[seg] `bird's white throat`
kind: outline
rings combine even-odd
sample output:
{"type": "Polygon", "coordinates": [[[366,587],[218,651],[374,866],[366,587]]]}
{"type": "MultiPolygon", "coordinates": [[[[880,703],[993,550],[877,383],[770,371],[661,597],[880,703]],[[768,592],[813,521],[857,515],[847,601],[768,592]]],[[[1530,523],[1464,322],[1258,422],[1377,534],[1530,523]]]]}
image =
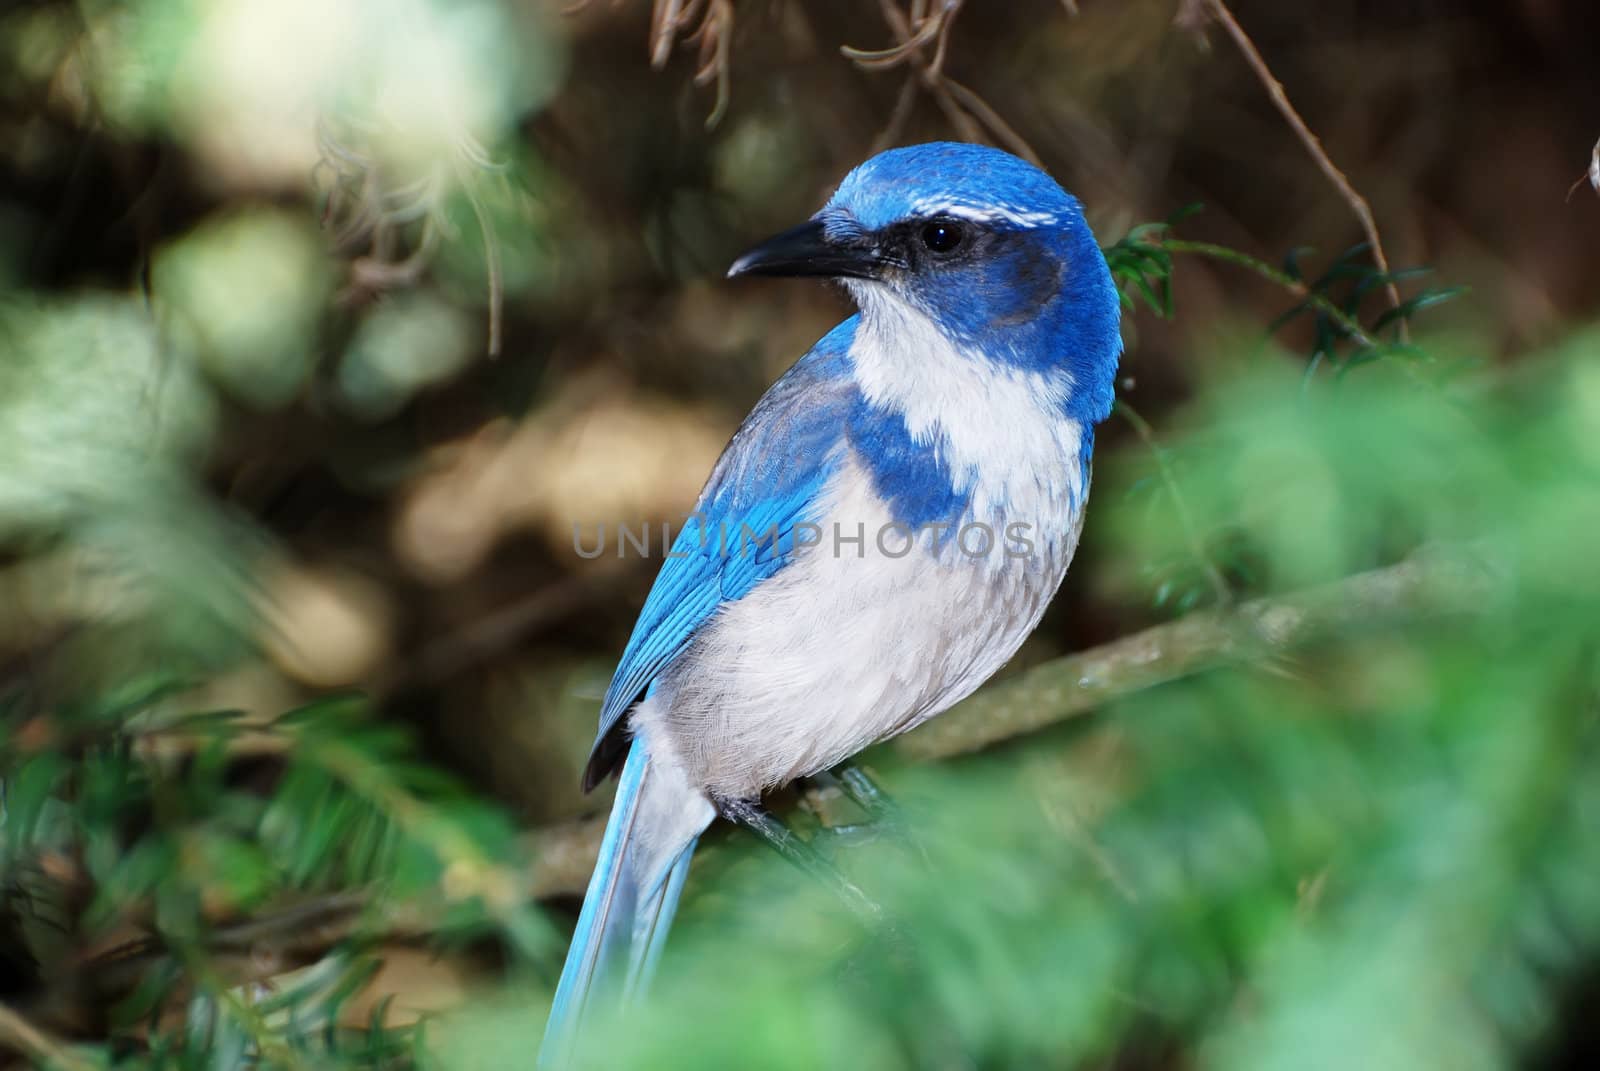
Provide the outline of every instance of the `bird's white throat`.
{"type": "Polygon", "coordinates": [[[1063,404],[1074,384],[1065,369],[1041,373],[1014,367],[951,339],[930,317],[878,283],[851,282],[850,289],[862,312],[850,350],[857,384],[870,404],[900,413],[914,441],[937,452],[948,467],[956,490],[973,492],[972,514],[985,519],[1009,516],[1048,523],[1081,508],[1088,478],[1082,462],[1083,426],[1064,414],[1063,404]]]}

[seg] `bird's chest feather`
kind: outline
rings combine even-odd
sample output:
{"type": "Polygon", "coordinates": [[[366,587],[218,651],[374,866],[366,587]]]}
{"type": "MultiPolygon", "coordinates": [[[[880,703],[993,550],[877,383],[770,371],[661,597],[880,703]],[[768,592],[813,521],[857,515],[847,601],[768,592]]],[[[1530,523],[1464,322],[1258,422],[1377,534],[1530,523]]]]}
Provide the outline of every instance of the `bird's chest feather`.
{"type": "Polygon", "coordinates": [[[1024,526],[1039,540],[1059,539],[1076,521],[1086,495],[1092,432],[1066,414],[1064,401],[1075,385],[1061,368],[1033,369],[979,350],[955,344],[926,319],[895,305],[859,329],[851,349],[859,395],[847,420],[847,438],[877,490],[900,520],[915,525],[941,521],[1024,526]]]}

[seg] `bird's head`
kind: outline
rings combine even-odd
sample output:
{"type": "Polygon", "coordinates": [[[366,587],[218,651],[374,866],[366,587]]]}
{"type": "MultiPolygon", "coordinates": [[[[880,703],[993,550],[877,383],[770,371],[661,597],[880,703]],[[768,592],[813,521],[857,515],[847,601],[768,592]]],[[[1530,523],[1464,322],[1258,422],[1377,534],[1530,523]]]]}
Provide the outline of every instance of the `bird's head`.
{"type": "Polygon", "coordinates": [[[1120,303],[1103,256],[1078,203],[1045,172],[1002,150],[970,144],[933,143],[886,151],[861,164],[845,178],[827,205],[808,222],[762,244],[738,259],[728,273],[832,277],[842,281],[858,301],[866,323],[910,318],[931,324],[960,349],[1021,370],[1070,374],[1080,415],[1097,422],[1109,411],[1120,343],[1120,303]]]}

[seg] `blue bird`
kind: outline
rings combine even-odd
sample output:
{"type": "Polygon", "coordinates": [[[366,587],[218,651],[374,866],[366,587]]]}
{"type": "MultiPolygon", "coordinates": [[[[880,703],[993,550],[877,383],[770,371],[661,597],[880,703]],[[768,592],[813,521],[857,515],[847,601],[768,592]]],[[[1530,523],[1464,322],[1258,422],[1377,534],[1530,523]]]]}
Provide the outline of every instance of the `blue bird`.
{"type": "Polygon", "coordinates": [[[718,815],[759,826],[762,793],[830,767],[953,706],[1001,667],[1036,626],[1074,556],[1083,520],[1095,426],[1109,415],[1121,346],[1119,296],[1078,202],[1041,170],[1003,151],[969,144],[935,143],[884,151],[853,170],[812,220],[745,253],[727,274],[828,277],[842,282],[860,310],[828,333],[767,392],[731,439],[655,581],[606,695],[583,784],[586,791],[621,766],[617,795],[550,1015],[540,1064],[572,1060],[584,1017],[599,997],[626,1001],[646,986],[674,914],[697,839],[718,815]]]}

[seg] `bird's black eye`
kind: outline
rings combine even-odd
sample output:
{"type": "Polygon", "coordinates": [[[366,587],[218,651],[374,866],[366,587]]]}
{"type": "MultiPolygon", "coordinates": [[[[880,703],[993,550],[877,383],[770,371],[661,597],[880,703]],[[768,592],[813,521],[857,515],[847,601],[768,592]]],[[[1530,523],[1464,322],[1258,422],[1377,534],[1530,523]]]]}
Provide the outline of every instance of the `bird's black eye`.
{"type": "Polygon", "coordinates": [[[965,228],[960,223],[944,220],[926,223],[923,227],[920,235],[923,245],[933,253],[942,255],[952,253],[962,245],[966,236],[965,228]]]}

